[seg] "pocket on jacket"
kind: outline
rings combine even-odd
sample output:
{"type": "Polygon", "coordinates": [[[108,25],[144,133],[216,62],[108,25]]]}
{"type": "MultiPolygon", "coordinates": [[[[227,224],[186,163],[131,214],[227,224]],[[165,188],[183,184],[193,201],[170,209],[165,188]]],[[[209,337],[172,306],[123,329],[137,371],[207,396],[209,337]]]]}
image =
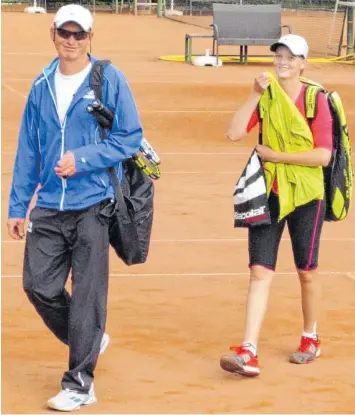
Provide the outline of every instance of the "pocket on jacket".
{"type": "Polygon", "coordinates": [[[109,183],[107,183],[107,175],[102,173],[93,173],[92,178],[96,185],[105,189],[106,189],[109,187],[109,183]]]}

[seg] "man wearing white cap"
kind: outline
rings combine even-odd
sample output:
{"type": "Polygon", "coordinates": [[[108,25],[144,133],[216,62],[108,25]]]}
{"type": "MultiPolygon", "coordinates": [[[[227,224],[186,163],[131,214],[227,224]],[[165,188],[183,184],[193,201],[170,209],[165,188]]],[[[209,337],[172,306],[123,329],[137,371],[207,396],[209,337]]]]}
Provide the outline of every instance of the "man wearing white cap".
{"type": "Polygon", "coordinates": [[[311,363],[320,356],[320,341],[317,330],[317,315],[319,299],[319,285],[317,278],[318,257],[321,233],[325,215],[324,185],[321,167],[327,166],[331,158],[333,147],[332,118],[325,94],[318,94],[316,103],[317,113],[309,126],[306,114],[306,85],[300,78],[305,68],[309,50],[306,40],[299,35],[289,34],[280,38],[270,49],[275,53],[273,62],[277,80],[274,91],[281,91],[280,95],[265,92],[271,84],[270,75],[263,73],[255,79],[253,89],[247,100],[236,112],[231,122],[227,135],[230,140],[238,141],[255,126],[259,125],[259,143],[256,147],[257,153],[264,163],[265,173],[269,167],[276,169],[278,164],[294,167],[305,181],[300,183],[286,176],[268,175],[270,192],[268,202],[272,224],[248,228],[250,280],[246,312],[246,324],[243,342],[239,345],[230,347],[231,351],[220,358],[220,366],[227,371],[251,377],[258,376],[260,372],[258,348],[259,335],[266,312],[270,288],[275,271],[279,246],[284,229],[287,223],[291,240],[295,264],[301,287],[303,319],[303,329],[299,346],[289,357],[290,363],[303,364],[311,363]],[[301,115],[295,122],[303,134],[290,134],[288,122],[282,123],[288,131],[282,131],[296,150],[292,151],[282,150],[287,146],[281,144],[284,138],[281,133],[271,138],[267,134],[273,129],[263,129],[263,125],[275,124],[281,120],[272,118],[281,114],[267,109],[281,97],[282,101],[295,116],[289,118],[294,120],[299,111],[301,115]],[[307,182],[311,183],[307,197],[302,198],[300,203],[294,203],[294,193],[304,196],[307,182]],[[280,208],[289,202],[292,207],[284,217],[280,218],[280,208]],[[268,113],[262,118],[260,109],[264,107],[268,113]],[[272,150],[270,143],[272,139],[277,143],[272,150]],[[306,135],[308,142],[302,140],[306,135]],[[318,179],[311,182],[314,177],[318,179]]]}
{"type": "Polygon", "coordinates": [[[96,119],[87,112],[87,106],[95,99],[89,83],[89,74],[95,58],[86,52],[93,37],[93,18],[89,10],[79,5],[71,4],[58,9],[50,33],[58,55],[35,80],[27,100],[20,131],[9,204],[8,233],[16,240],[24,238],[24,225],[30,202],[38,186],[36,207],[30,213],[27,231],[23,275],[23,284],[26,294],[47,326],[60,341],[69,346],[69,367],[62,379],[62,391],[48,402],[48,406],[59,411],[70,411],[97,402],[93,386],[94,372],[98,357],[107,347],[109,338],[105,331],[107,307],[109,242],[108,221],[99,215],[100,210],[115,196],[107,168],[114,167],[122,180],[122,161],[132,156],[139,149],[143,132],[135,102],[125,76],[111,64],[105,68],[102,93],[103,103],[114,112],[114,122],[111,130],[102,142],[96,119]],[[71,269],[72,288],[71,295],[64,289],[71,269]]]}

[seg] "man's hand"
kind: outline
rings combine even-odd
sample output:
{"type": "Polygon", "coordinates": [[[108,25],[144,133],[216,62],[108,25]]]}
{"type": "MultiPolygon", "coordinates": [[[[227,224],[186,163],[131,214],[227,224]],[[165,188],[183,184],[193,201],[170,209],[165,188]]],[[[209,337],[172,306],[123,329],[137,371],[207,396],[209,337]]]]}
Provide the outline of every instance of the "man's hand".
{"type": "Polygon", "coordinates": [[[67,177],[72,176],[76,173],[76,166],[74,154],[70,151],[67,151],[63,156],[58,162],[56,168],[55,166],[55,171],[58,176],[63,178],[67,177]]]}
{"type": "Polygon", "coordinates": [[[24,229],[25,219],[21,218],[12,218],[7,220],[8,233],[10,237],[16,240],[20,240],[23,239],[24,235],[24,229]]]}
{"type": "Polygon", "coordinates": [[[257,145],[256,148],[257,153],[262,160],[262,161],[267,162],[265,161],[275,162],[273,163],[277,162],[277,153],[272,150],[267,146],[261,145],[257,145]]]}

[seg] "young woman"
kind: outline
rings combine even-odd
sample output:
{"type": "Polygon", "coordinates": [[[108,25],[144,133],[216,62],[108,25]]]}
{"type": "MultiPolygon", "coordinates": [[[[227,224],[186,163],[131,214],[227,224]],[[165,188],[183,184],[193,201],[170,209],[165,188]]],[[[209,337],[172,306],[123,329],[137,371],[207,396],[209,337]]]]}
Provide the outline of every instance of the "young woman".
{"type": "MultiPolygon", "coordinates": [[[[291,363],[310,363],[320,355],[320,342],[317,332],[317,313],[319,298],[319,287],[316,275],[320,237],[325,213],[325,201],[318,198],[296,208],[284,218],[278,221],[280,203],[277,179],[272,184],[269,200],[272,221],[271,225],[249,228],[249,264],[251,272],[246,311],[246,325],[244,341],[240,346],[231,346],[231,352],[220,357],[220,365],[224,370],[246,376],[256,376],[260,374],[257,350],[258,337],[266,310],[270,287],[275,269],[279,244],[286,222],[290,234],[295,262],[301,286],[303,321],[303,331],[299,347],[289,358],[291,363]]],[[[313,149],[291,153],[274,151],[266,145],[257,145],[257,151],[263,162],[280,163],[297,166],[318,166],[327,166],[331,158],[332,150],[332,120],[329,108],[324,94],[317,94],[317,114],[310,127],[313,139],[313,149]]],[[[271,49],[275,54],[273,63],[278,83],[294,103],[301,114],[305,117],[305,97],[306,85],[300,81],[300,77],[305,68],[309,48],[305,39],[296,35],[287,35],[280,38],[278,42],[272,45],[271,49]]],[[[270,85],[270,80],[266,73],[255,79],[253,90],[246,101],[235,114],[231,122],[227,135],[230,140],[238,141],[260,122],[257,107],[264,92],[270,85]]]]}

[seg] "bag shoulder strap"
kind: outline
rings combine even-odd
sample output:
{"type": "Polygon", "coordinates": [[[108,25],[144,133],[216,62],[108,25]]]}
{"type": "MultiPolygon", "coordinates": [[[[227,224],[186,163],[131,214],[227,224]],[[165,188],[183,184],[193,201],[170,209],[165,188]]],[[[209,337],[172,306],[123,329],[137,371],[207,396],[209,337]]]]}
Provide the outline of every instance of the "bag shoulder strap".
{"type": "MultiPolygon", "coordinates": [[[[262,144],[262,123],[264,116],[264,109],[261,101],[262,101],[263,96],[261,96],[257,105],[257,112],[259,120],[259,126],[258,143],[261,144],[262,144]]],[[[269,98],[272,99],[272,94],[271,87],[268,87],[266,91],[264,93],[268,94],[269,98]]]]}
{"type": "MultiPolygon", "coordinates": [[[[122,191],[115,169],[111,166],[108,170],[113,187],[119,214],[121,215],[124,224],[131,223],[132,220],[127,208],[122,191]]],[[[90,86],[94,92],[96,99],[102,101],[102,83],[104,70],[107,65],[112,62],[108,60],[98,60],[93,63],[90,75],[90,86]]],[[[104,140],[105,136],[104,128],[99,124],[101,136],[101,139],[104,140]]]]}
{"type": "Polygon", "coordinates": [[[321,88],[315,85],[307,85],[306,88],[304,96],[305,104],[305,113],[306,117],[310,124],[313,121],[317,114],[318,107],[317,106],[319,92],[320,93],[325,91],[321,88]]]}
{"type": "Polygon", "coordinates": [[[262,145],[262,122],[264,114],[264,111],[261,105],[260,104],[260,100],[257,106],[257,112],[259,120],[259,125],[258,140],[258,144],[262,145]]]}
{"type": "Polygon", "coordinates": [[[306,117],[310,126],[316,116],[318,108],[317,107],[318,97],[319,93],[325,93],[329,92],[320,84],[310,79],[304,77],[300,77],[301,82],[306,85],[306,89],[304,97],[306,117]]]}
{"type": "Polygon", "coordinates": [[[271,100],[273,97],[270,85],[264,92],[264,93],[260,98],[258,103],[257,106],[257,110],[260,123],[261,122],[262,122],[264,115],[264,110],[262,105],[261,104],[264,94],[267,94],[271,100]]]}
{"type": "Polygon", "coordinates": [[[102,83],[103,75],[105,67],[111,63],[111,61],[109,60],[98,60],[93,63],[90,75],[90,86],[94,92],[97,99],[101,101],[102,99],[102,83]]]}

